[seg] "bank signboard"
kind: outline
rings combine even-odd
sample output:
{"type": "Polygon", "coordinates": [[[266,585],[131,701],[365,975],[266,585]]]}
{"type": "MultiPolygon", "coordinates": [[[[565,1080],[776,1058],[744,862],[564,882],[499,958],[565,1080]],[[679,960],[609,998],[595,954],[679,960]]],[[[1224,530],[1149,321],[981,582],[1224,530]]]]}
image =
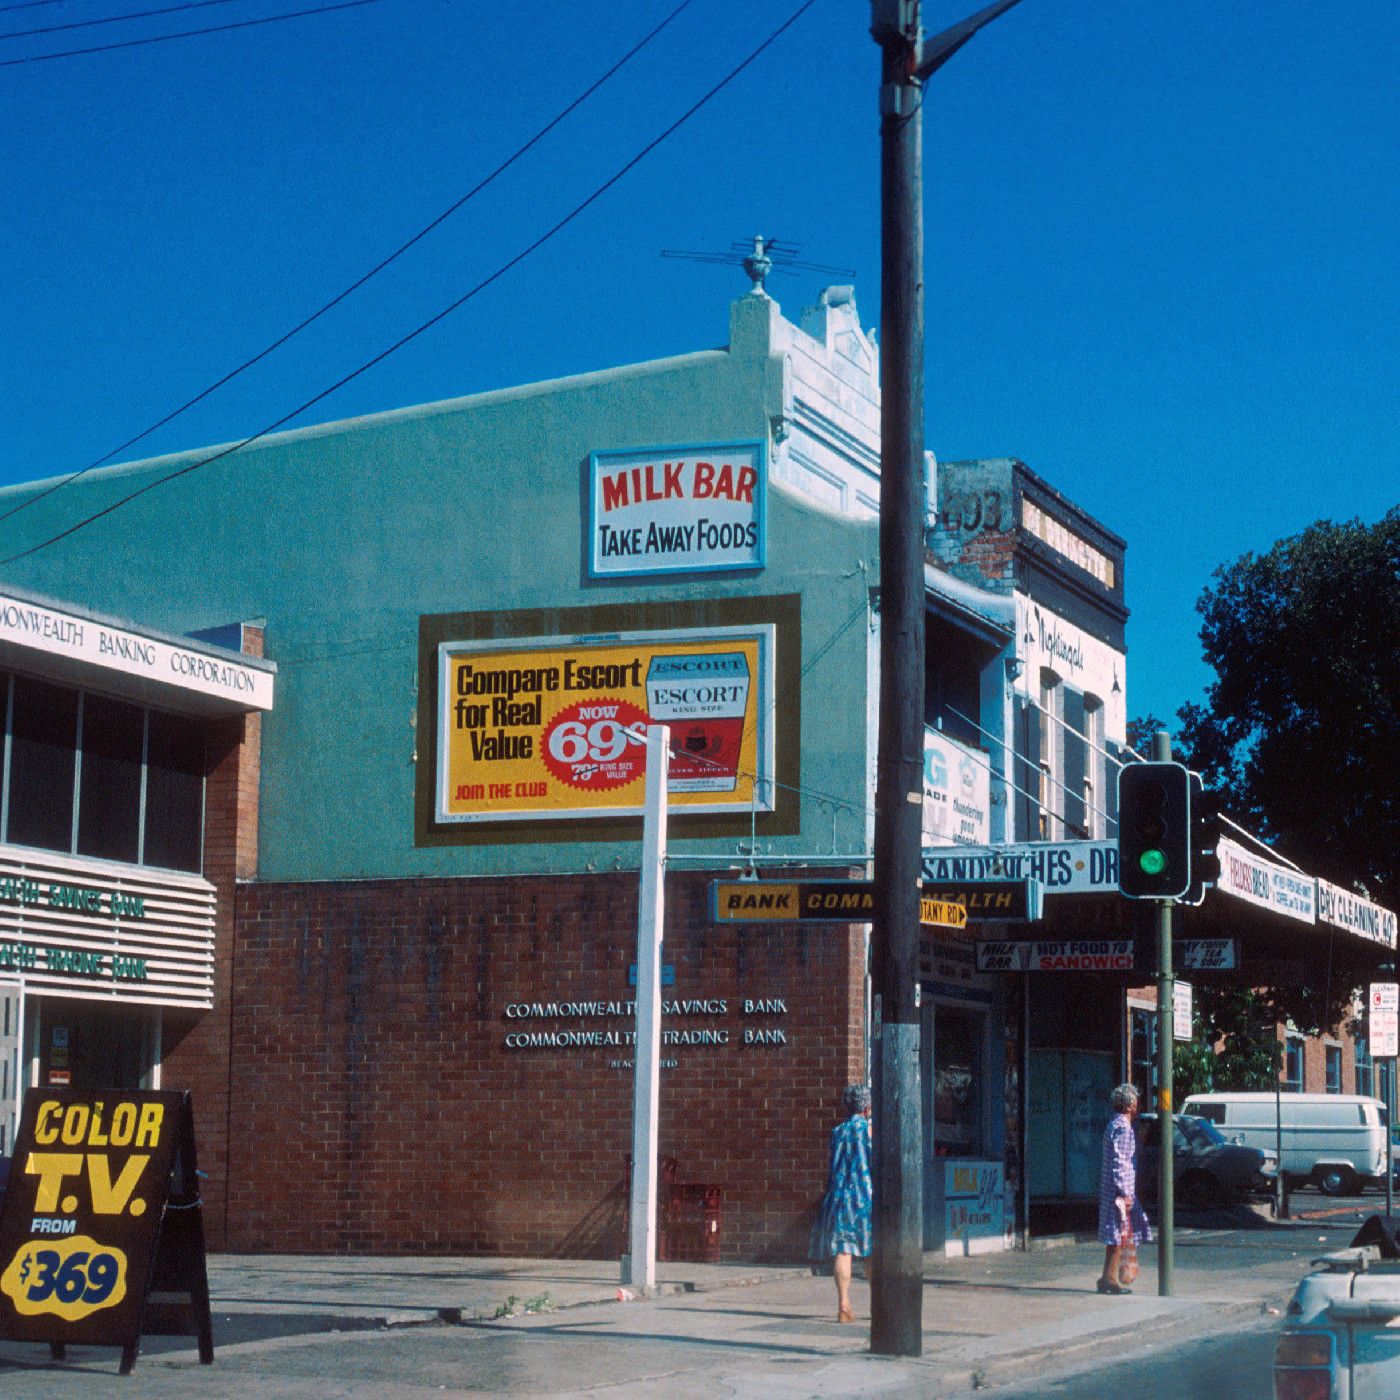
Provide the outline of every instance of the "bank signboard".
{"type": "Polygon", "coordinates": [[[766,558],[766,450],[761,441],[591,452],[589,463],[588,541],[585,551],[590,578],[763,569],[766,558]]]}
{"type": "Polygon", "coordinates": [[[136,632],[92,615],[64,609],[19,595],[0,593],[0,641],[93,665],[230,702],[240,709],[267,711],[272,708],[275,667],[266,662],[136,632]]]}
{"type": "Polygon", "coordinates": [[[645,742],[636,736],[652,724],[667,724],[671,731],[669,807],[713,813],[772,810],[774,799],[774,626],[761,626],[618,634],[608,637],[563,637],[442,643],[439,647],[439,717],[436,819],[442,823],[638,815],[644,806],[645,742]]]}
{"type": "Polygon", "coordinates": [[[31,993],[141,1004],[206,1008],[212,1005],[215,890],[200,876],[0,845],[0,975],[19,974],[31,993]]]}

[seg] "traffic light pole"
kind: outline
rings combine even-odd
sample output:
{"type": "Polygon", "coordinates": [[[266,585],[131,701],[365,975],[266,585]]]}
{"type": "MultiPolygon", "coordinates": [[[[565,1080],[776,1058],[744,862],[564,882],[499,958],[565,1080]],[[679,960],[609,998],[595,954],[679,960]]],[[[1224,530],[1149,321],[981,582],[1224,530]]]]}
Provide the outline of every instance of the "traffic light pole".
{"type": "MultiPolygon", "coordinates": [[[[1174,980],[1172,946],[1172,899],[1155,900],[1159,957],[1157,986],[1158,1008],[1158,1087],[1157,1110],[1160,1133],[1158,1198],[1159,1210],[1158,1296],[1172,1296],[1174,1280],[1174,1125],[1172,1100],[1174,1044],[1174,980]]],[[[1158,762],[1171,762],[1170,735],[1163,729],[1153,735],[1153,759],[1158,762]]]]}

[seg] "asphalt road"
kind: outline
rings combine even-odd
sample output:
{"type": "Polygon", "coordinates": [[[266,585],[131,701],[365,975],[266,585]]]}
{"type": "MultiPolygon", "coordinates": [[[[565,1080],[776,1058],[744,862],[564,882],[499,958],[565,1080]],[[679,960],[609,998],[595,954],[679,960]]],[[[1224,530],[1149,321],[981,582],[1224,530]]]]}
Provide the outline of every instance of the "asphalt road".
{"type": "MultiPolygon", "coordinates": [[[[1272,1363],[1277,1324],[1272,1320],[1249,1330],[1155,1349],[1111,1365],[1097,1364],[1091,1369],[1063,1376],[1043,1375],[1025,1387],[1000,1385],[975,1393],[1014,1400],[1164,1400],[1273,1400],[1272,1363]]],[[[1132,1346],[1131,1334],[1124,1337],[1125,1351],[1132,1346]]]]}

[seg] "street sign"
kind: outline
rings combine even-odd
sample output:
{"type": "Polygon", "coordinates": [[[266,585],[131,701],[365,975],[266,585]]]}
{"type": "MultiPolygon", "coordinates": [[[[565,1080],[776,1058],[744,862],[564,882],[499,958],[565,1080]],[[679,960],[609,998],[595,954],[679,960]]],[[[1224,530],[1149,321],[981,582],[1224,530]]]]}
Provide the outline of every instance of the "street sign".
{"type": "Polygon", "coordinates": [[[968,916],[966,908],[960,904],[927,898],[920,898],[920,925],[927,925],[956,928],[965,928],[968,916]]]}
{"type": "Polygon", "coordinates": [[[926,878],[923,883],[923,897],[962,905],[966,909],[968,918],[975,920],[997,920],[1017,922],[1038,921],[1042,916],[1042,883],[1034,879],[1004,880],[978,880],[954,879],[932,880],[926,878]]]}
{"type": "Polygon", "coordinates": [[[1369,989],[1368,1001],[1369,1019],[1368,1035],[1370,1055],[1374,1058],[1400,1056],[1400,983],[1371,983],[1369,989]]]}
{"type": "MultiPolygon", "coordinates": [[[[815,881],[793,882],[752,881],[715,882],[711,885],[711,917],[718,922],[786,922],[791,921],[870,922],[877,908],[874,883],[861,881],[815,881]]],[[[964,906],[945,899],[923,897],[920,902],[921,924],[957,928],[965,927],[968,915],[964,906]]]]}
{"type": "MultiPolygon", "coordinates": [[[[870,922],[876,909],[875,884],[868,881],[712,881],[710,918],[718,922],[776,922],[799,921],[870,922]]],[[[1021,920],[1040,917],[1040,884],[1036,880],[923,883],[920,904],[920,923],[939,927],[964,928],[970,918],[1021,920]]]]}
{"type": "Polygon", "coordinates": [[[1178,980],[1173,983],[1173,1039],[1179,1041],[1192,1041],[1193,999],[1193,990],[1190,983],[1178,980]]]}
{"type": "Polygon", "coordinates": [[[719,922],[777,922],[800,921],[869,922],[875,915],[874,882],[856,881],[716,881],[711,883],[711,918],[719,922]]]}

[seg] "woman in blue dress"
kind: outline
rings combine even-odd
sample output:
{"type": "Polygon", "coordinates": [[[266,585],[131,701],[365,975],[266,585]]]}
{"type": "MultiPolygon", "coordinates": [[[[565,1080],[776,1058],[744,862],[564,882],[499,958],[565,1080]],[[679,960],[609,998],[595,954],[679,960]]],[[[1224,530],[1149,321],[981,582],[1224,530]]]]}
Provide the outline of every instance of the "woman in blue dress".
{"type": "Polygon", "coordinates": [[[838,1297],[838,1322],[854,1322],[849,1295],[853,1256],[867,1257],[871,1251],[871,1210],[872,1190],[870,1126],[871,1096],[865,1085],[851,1085],[844,1093],[846,1120],[832,1130],[828,1186],[812,1230],[809,1255],[814,1260],[834,1259],[833,1270],[838,1297]]]}

